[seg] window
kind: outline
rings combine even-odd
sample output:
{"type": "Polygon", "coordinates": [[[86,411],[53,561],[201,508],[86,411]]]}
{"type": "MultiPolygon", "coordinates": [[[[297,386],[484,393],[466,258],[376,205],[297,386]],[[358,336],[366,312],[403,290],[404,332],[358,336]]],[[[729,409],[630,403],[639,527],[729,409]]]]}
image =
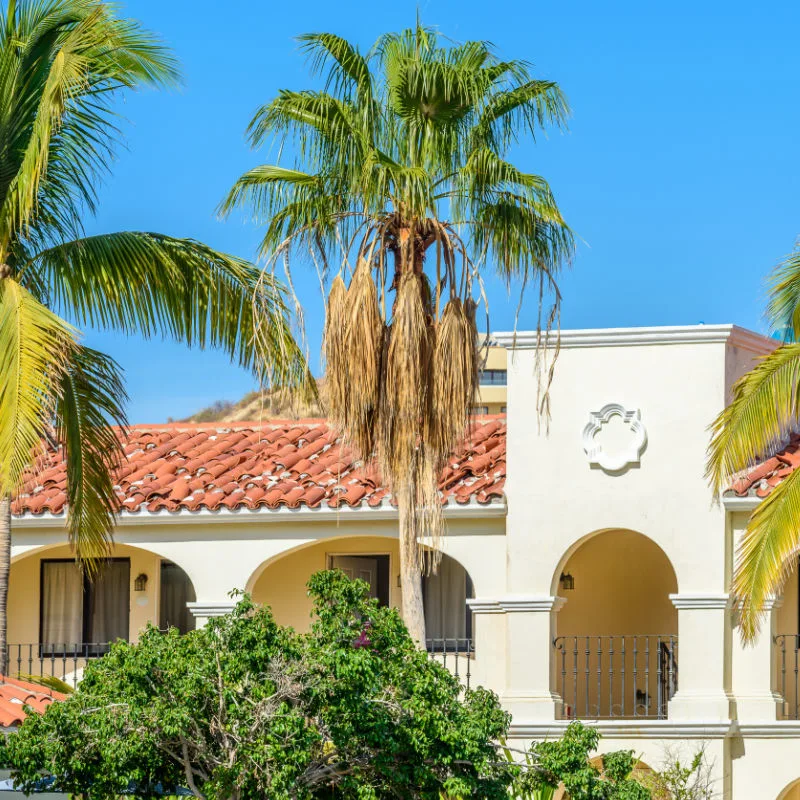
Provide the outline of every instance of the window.
{"type": "Polygon", "coordinates": [[[502,405],[500,411],[500,413],[505,414],[507,413],[507,407],[506,405],[502,405]]]}
{"type": "Polygon", "coordinates": [[[108,644],[120,639],[127,640],[129,631],[130,599],[130,559],[111,559],[104,564],[92,581],[84,575],[75,561],[70,559],[42,559],[41,564],[40,603],[40,648],[43,655],[100,655],[108,650],[108,644]]]}
{"type": "Polygon", "coordinates": [[[461,564],[451,557],[443,555],[436,574],[425,576],[423,580],[423,598],[428,649],[444,649],[445,645],[452,650],[456,642],[462,643],[472,638],[472,612],[465,601],[474,595],[471,578],[461,564]]]}
{"type": "Polygon", "coordinates": [[[488,414],[488,406],[482,406],[476,405],[471,408],[471,414],[476,415],[483,415],[488,414]]]}
{"type": "Polygon", "coordinates": [[[196,595],[190,579],[183,569],[174,563],[167,561],[161,561],[160,573],[159,629],[164,630],[175,627],[183,634],[195,628],[194,618],[187,606],[188,602],[196,601],[196,595]]]}
{"type": "Polygon", "coordinates": [[[507,370],[503,369],[485,369],[480,371],[479,378],[479,384],[483,386],[507,386],[507,370]]]}

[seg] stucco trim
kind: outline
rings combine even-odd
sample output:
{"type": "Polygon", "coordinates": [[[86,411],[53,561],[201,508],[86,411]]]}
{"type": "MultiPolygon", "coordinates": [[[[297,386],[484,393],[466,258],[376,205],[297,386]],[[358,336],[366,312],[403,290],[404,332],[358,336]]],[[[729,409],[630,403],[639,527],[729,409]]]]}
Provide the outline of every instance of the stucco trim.
{"type": "Polygon", "coordinates": [[[675,608],[679,610],[702,609],[725,609],[731,607],[732,603],[732,599],[729,594],[725,593],[718,594],[714,593],[700,593],[694,594],[682,593],[680,594],[670,594],[669,598],[672,602],[675,608]]]}
{"type": "MultiPolygon", "coordinates": [[[[232,510],[225,508],[217,510],[200,509],[196,511],[183,510],[175,512],[165,510],[156,512],[143,511],[135,512],[122,511],[117,517],[116,526],[121,527],[145,525],[182,524],[196,520],[205,523],[222,523],[227,525],[242,523],[260,523],[273,518],[280,522],[300,521],[306,523],[313,520],[335,520],[344,517],[363,517],[372,520],[395,520],[398,516],[397,508],[388,504],[375,507],[367,505],[355,507],[332,508],[326,505],[315,508],[304,506],[293,508],[283,506],[276,509],[265,507],[254,509],[241,508],[232,510]]],[[[507,513],[507,504],[504,499],[485,504],[476,503],[447,505],[442,508],[446,519],[470,518],[477,519],[505,517],[507,513]]],[[[27,514],[13,517],[12,524],[13,529],[29,528],[66,527],[66,515],[45,513],[40,515],[27,514]]]]}
{"type": "MultiPolygon", "coordinates": [[[[643,720],[583,720],[584,724],[597,728],[603,738],[613,739],[630,738],[655,739],[724,739],[734,734],[735,730],[731,721],[691,721],[643,720]]],[[[560,737],[569,723],[567,720],[549,722],[511,724],[510,733],[512,737],[542,740],[560,737]]]]}
{"type": "Polygon", "coordinates": [[[736,512],[739,511],[751,511],[758,507],[763,499],[755,495],[741,496],[728,496],[722,495],[722,504],[726,511],[736,512]]]}
{"type": "Polygon", "coordinates": [[[779,720],[760,723],[736,723],[736,732],[744,738],[793,739],[800,738],[800,721],[790,720],[779,720]]]}
{"type": "Polygon", "coordinates": [[[559,610],[566,602],[566,598],[555,596],[509,595],[504,597],[494,598],[478,598],[468,599],[467,603],[474,612],[480,613],[547,612],[554,610],[559,610]]]}
{"type": "Polygon", "coordinates": [[[187,602],[186,605],[191,614],[196,618],[201,617],[205,618],[222,616],[232,611],[237,603],[229,601],[219,601],[217,602],[187,602]]]}
{"type": "Polygon", "coordinates": [[[598,411],[590,412],[590,420],[584,428],[582,436],[584,450],[591,465],[597,465],[608,471],[618,471],[632,465],[638,465],[647,442],[646,430],[642,422],[640,409],[629,410],[618,403],[608,403],[598,411]],[[602,430],[603,425],[609,422],[613,416],[619,416],[629,429],[632,436],[626,447],[615,453],[607,453],[596,439],[596,435],[602,430]]]}
{"type": "MultiPolygon", "coordinates": [[[[562,330],[560,334],[560,348],[576,348],[597,347],[716,343],[729,343],[733,346],[758,353],[768,353],[780,345],[777,341],[731,324],[671,326],[624,328],[562,330]]],[[[516,349],[534,349],[541,345],[542,336],[535,331],[492,333],[492,339],[500,346],[516,349]]],[[[547,338],[548,344],[556,344],[556,335],[552,334],[547,338]]]]}

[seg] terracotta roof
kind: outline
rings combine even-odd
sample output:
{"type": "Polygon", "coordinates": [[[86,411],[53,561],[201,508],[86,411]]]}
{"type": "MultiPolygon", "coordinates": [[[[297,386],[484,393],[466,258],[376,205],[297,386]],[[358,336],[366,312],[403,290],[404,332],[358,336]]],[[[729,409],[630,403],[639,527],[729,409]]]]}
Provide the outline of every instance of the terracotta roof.
{"type": "MultiPolygon", "coordinates": [[[[239,423],[148,425],[132,426],[124,442],[126,460],[114,477],[123,512],[216,509],[299,507],[379,506],[392,501],[375,472],[354,459],[352,452],[340,443],[325,420],[275,421],[262,424],[239,423]]],[[[443,504],[489,503],[502,498],[506,472],[506,416],[475,417],[466,445],[451,460],[441,476],[440,487],[443,504]]],[[[14,514],[62,514],[66,501],[66,474],[60,449],[50,452],[27,478],[11,508],[14,514]]]]}
{"type": "Polygon", "coordinates": [[[752,468],[736,480],[726,494],[730,495],[766,497],[774,487],[782,481],[800,465],[800,434],[793,434],[787,445],[780,449],[775,455],[752,468]]]}
{"type": "Polygon", "coordinates": [[[21,680],[0,676],[0,727],[11,727],[21,724],[26,716],[24,707],[29,706],[35,711],[43,713],[47,706],[55,700],[65,700],[65,695],[47,689],[43,686],[26,682],[21,680]]]}

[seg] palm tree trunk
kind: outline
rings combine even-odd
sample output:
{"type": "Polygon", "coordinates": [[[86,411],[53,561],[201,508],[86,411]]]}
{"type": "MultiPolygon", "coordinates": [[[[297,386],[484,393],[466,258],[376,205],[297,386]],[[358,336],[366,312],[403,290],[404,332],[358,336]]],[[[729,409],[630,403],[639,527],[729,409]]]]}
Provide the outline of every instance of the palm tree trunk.
{"type": "Polygon", "coordinates": [[[425,647],[426,639],[426,631],[422,587],[422,576],[416,532],[416,525],[407,525],[407,515],[416,513],[409,505],[406,498],[399,498],[400,556],[400,582],[402,594],[402,615],[410,635],[420,647],[425,647]]]}
{"type": "MultiPolygon", "coordinates": [[[[424,648],[426,643],[426,631],[422,587],[422,573],[419,550],[416,500],[418,496],[416,480],[406,476],[413,482],[398,493],[400,552],[400,582],[402,594],[402,615],[409,633],[419,646],[424,648]]],[[[396,279],[399,283],[399,276],[407,272],[422,275],[422,254],[415,252],[415,239],[413,227],[405,227],[398,231],[395,258],[396,279]]]]}
{"type": "Polygon", "coordinates": [[[7,606],[11,553],[11,506],[10,497],[0,498],[0,675],[6,675],[8,663],[7,630],[7,606]]]}

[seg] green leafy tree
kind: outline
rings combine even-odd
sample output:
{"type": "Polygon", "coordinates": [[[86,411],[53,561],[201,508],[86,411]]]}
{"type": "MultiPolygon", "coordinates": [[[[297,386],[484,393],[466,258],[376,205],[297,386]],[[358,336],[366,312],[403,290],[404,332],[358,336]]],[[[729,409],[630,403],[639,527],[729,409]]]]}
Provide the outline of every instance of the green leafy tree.
{"type": "MultiPolygon", "coordinates": [[[[562,785],[571,800],[650,800],[651,793],[640,783],[631,776],[637,761],[631,751],[616,751],[602,756],[602,771],[592,762],[591,753],[596,750],[600,740],[599,732],[576,721],[570,724],[561,738],[556,740],[533,743],[512,789],[512,795],[520,800],[551,800],[562,785]]],[[[509,753],[509,760],[513,760],[513,754],[509,753]]]]}
{"type": "Polygon", "coordinates": [[[0,661],[6,654],[6,608],[10,555],[10,498],[19,490],[27,470],[38,463],[45,443],[60,444],[67,467],[68,535],[78,558],[91,559],[106,555],[117,505],[111,474],[121,452],[118,436],[108,425],[123,425],[125,393],[117,364],[107,356],[80,344],[78,331],[59,315],[68,316],[78,324],[152,336],[167,335],[197,347],[218,346],[241,364],[282,383],[295,383],[304,376],[303,360],[292,337],[282,285],[244,261],[218,252],[196,241],[136,230],[85,237],[82,219],[96,210],[98,181],[108,170],[119,136],[119,118],[113,104],[122,92],[139,87],[173,85],[179,76],[173,54],[135,21],[118,16],[116,6],[97,0],[9,0],[0,14],[0,376],[0,661]]]}
{"type": "Polygon", "coordinates": [[[137,644],[117,643],[106,657],[90,664],[78,689],[64,701],[52,704],[41,717],[33,713],[7,741],[4,760],[23,789],[31,790],[44,772],[55,777],[55,790],[97,798],[113,798],[132,787],[137,797],[187,786],[197,797],[287,800],[407,798],[438,800],[441,794],[486,800],[505,800],[512,775],[499,758],[495,742],[506,734],[509,721],[496,696],[482,688],[464,693],[457,679],[416,647],[396,610],[379,607],[362,581],[350,582],[341,572],[325,571],[310,580],[315,619],[307,635],[276,625],[269,609],[256,607],[245,597],[232,612],[185,636],[146,629],[137,644]]]}
{"type": "Polygon", "coordinates": [[[315,72],[323,77],[323,90],[283,90],[257,112],[248,129],[254,147],[272,142],[277,152],[295,154],[292,165],[264,164],[240,176],[221,208],[225,214],[239,207],[251,208],[256,220],[266,224],[261,251],[276,264],[306,257],[317,265],[323,284],[332,279],[326,305],[324,348],[329,417],[363,459],[375,462],[400,505],[402,613],[415,640],[425,642],[421,576],[423,566],[434,567],[436,555],[425,565],[418,543],[422,535],[436,543],[443,526],[437,488],[440,471],[466,431],[477,380],[476,308],[487,264],[511,287],[512,280],[538,287],[541,325],[549,330],[558,318],[557,272],[572,253],[573,241],[546,180],[511,163],[507,157],[514,144],[566,123],[569,106],[556,83],[533,77],[527,61],[499,59],[485,42],[447,43],[419,23],[415,29],[382,35],[368,54],[333,33],[313,33],[299,37],[315,72]]]}
{"type": "MultiPolygon", "coordinates": [[[[713,423],[707,470],[715,493],[728,488],[737,475],[767,458],[786,443],[791,434],[797,432],[800,409],[800,344],[795,340],[795,332],[800,331],[800,248],[796,248],[775,270],[769,284],[769,302],[767,316],[772,329],[784,333],[786,341],[734,385],[732,401],[713,423]]],[[[796,470],[776,486],[752,514],[739,546],[732,588],[741,603],[741,629],[745,640],[752,640],[757,634],[765,602],[769,596],[778,593],[793,563],[792,557],[800,545],[800,470],[796,470]]]]}

